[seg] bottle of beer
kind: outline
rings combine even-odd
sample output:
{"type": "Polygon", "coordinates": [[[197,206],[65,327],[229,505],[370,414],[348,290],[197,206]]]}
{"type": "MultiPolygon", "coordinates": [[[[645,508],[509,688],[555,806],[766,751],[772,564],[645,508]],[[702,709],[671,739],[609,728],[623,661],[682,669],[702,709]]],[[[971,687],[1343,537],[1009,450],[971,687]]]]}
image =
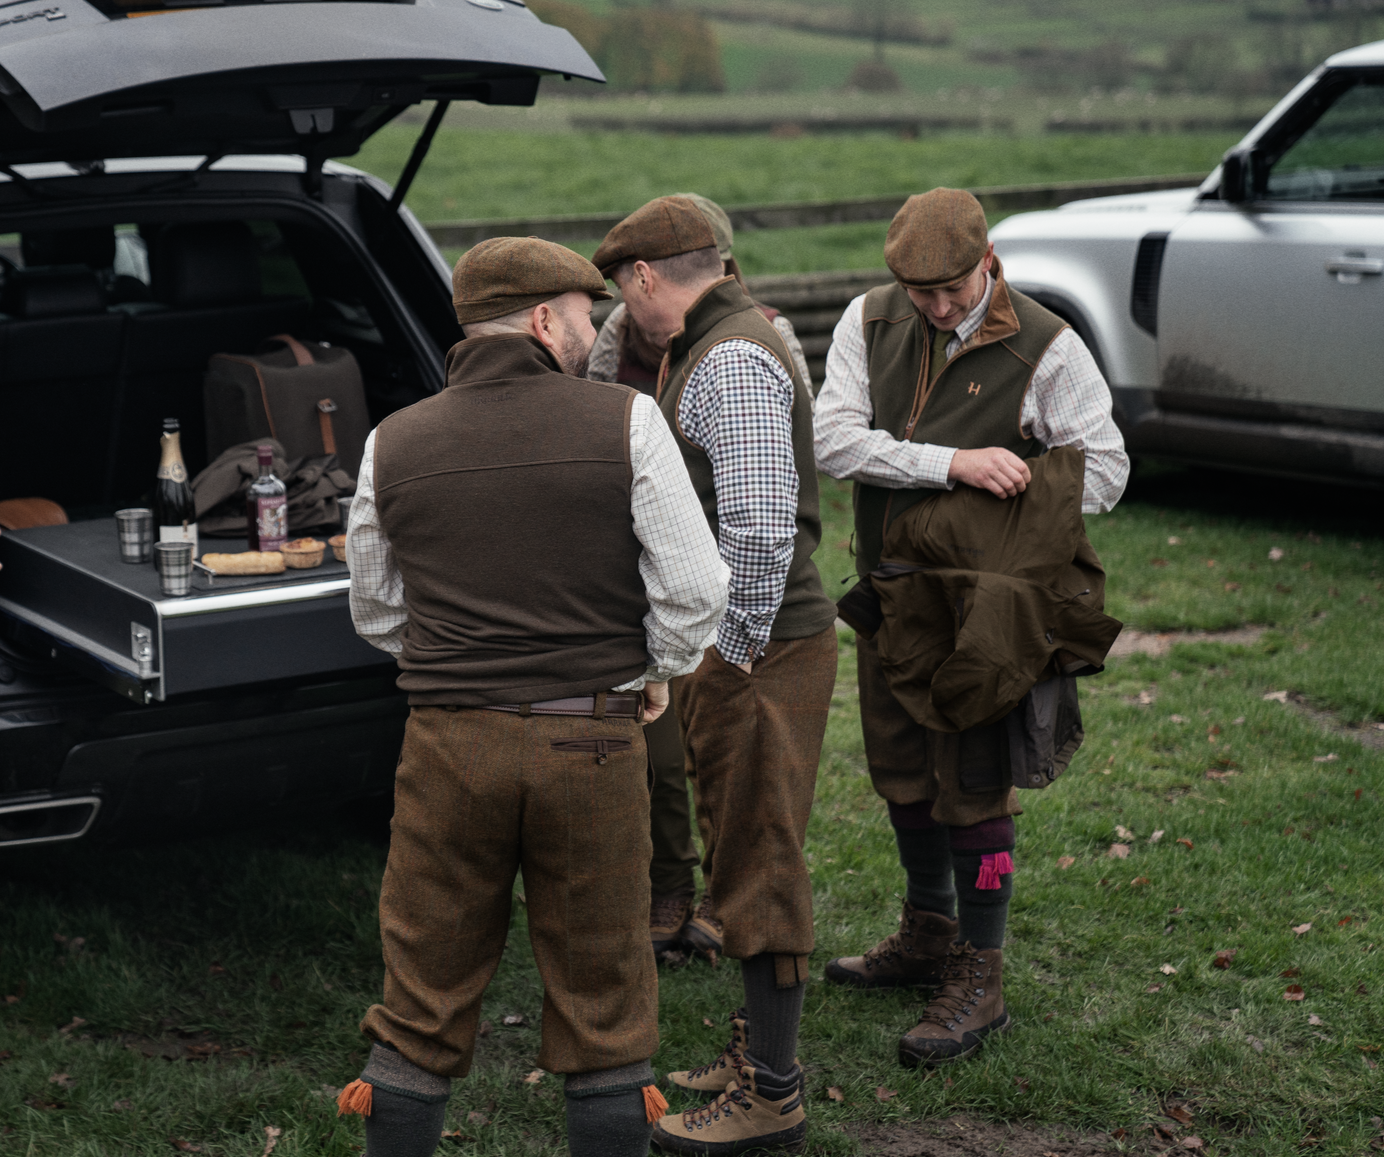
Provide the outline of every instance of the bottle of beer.
{"type": "Polygon", "coordinates": [[[247,492],[247,528],[248,548],[253,551],[278,551],[287,539],[286,484],[273,473],[273,446],[265,444],[257,446],[259,476],[247,492]]]}
{"type": "Polygon", "coordinates": [[[199,557],[198,531],[195,506],[180,448],[180,428],[178,418],[165,418],[163,424],[163,433],[160,440],[161,455],[153,501],[154,520],[158,530],[158,541],[188,541],[192,543],[193,558],[199,557]]]}

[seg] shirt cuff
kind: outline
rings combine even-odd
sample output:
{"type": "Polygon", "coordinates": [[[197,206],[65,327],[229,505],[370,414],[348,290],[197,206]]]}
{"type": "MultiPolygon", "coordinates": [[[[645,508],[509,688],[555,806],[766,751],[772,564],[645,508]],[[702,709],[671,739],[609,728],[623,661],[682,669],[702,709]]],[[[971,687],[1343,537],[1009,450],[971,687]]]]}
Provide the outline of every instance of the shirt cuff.
{"type": "Polygon", "coordinates": [[[764,655],[765,643],[750,637],[727,619],[723,619],[718,629],[716,643],[716,650],[726,662],[734,664],[753,662],[764,655]]]}
{"type": "Polygon", "coordinates": [[[954,456],[957,452],[957,448],[927,444],[922,447],[919,476],[925,485],[952,490],[956,482],[948,477],[954,456]]]}

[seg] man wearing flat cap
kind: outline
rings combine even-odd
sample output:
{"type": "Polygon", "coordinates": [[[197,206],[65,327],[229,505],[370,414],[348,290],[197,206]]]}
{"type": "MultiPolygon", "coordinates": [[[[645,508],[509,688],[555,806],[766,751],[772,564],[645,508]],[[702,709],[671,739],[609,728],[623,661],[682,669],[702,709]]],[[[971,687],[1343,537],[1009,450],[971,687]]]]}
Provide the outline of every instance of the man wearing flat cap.
{"type": "MultiPolygon", "coordinates": [[[[855,553],[862,580],[879,568],[888,522],[940,489],[975,486],[1004,501],[1023,491],[1032,478],[1028,461],[1055,447],[1074,447],[1085,452],[1083,512],[1108,512],[1122,495],[1129,467],[1106,384],[1085,344],[1064,321],[1006,283],[979,202],[966,191],[941,188],[909,198],[888,230],[884,258],[897,281],[852,300],[836,328],[814,422],[817,463],[826,474],[855,481],[855,553]]],[[[946,1063],[974,1054],[986,1036],[1010,1026],[1002,994],[1003,942],[1013,876],[1014,816],[1020,812],[1008,769],[984,727],[948,736],[945,747],[907,711],[890,690],[875,640],[857,637],[862,728],[873,787],[886,800],[908,886],[899,929],[862,955],[829,961],[826,979],[860,987],[932,986],[935,990],[919,1024],[899,1042],[904,1065],[946,1063]]]]}
{"type": "Polygon", "coordinates": [[[523,873],[529,936],[544,986],[540,1067],[565,1076],[569,1148],[574,1157],[642,1157],[664,1105],[648,1062],[657,1047],[657,971],[647,935],[650,851],[645,746],[640,727],[666,709],[668,680],[695,669],[725,607],[727,576],[666,422],[654,404],[631,389],[582,378],[593,339],[591,303],[609,296],[593,264],[546,240],[505,238],[483,242],[463,256],[454,270],[454,304],[467,337],[448,353],[446,389],[387,418],[368,436],[348,532],[352,616],[361,637],[396,656],[411,708],[397,774],[391,845],[379,906],[386,973],[383,1001],[368,1009],[361,1028],[374,1042],[362,1076],[342,1091],[341,1110],[365,1114],[368,1157],[426,1157],[438,1145],[451,1081],[470,1069],[482,995],[506,947],[516,872],[523,873]]]}
{"type": "MultiPolygon", "coordinates": [[[[704,954],[721,952],[722,945],[715,921],[694,911],[698,857],[692,836],[685,763],[675,707],[671,707],[661,718],[645,729],[653,785],[651,793],[651,833],[654,851],[650,871],[652,894],[650,916],[651,941],[656,954],[685,944],[684,929],[694,938],[695,949],[704,954]]],[[[654,396],[665,347],[656,345],[635,323],[623,302],[616,305],[600,329],[591,354],[587,376],[598,381],[617,381],[654,396]]],[[[693,202],[711,228],[724,275],[733,276],[744,288],[744,281],[732,252],[733,232],[730,218],[720,206],[702,195],[677,194],[693,202]]],[[[811,389],[805,356],[788,317],[756,301],[756,306],[786,343],[801,380],[811,389]]]]}
{"type": "Polygon", "coordinates": [[[797,1145],[806,1133],[796,1052],[808,955],[813,947],[811,885],[802,851],[836,667],[835,607],[826,597],[811,557],[821,535],[811,439],[811,398],[780,335],[723,267],[713,234],[694,201],[671,195],[648,203],[610,231],[593,260],[619,286],[631,318],[664,354],[656,392],[731,577],[727,611],[699,669],[672,682],[704,848],[705,898],[683,936],[696,944],[697,924],[704,921],[722,939],[725,956],[740,960],[746,1006],[733,1015],[734,1035],[723,1054],[698,1068],[672,1074],[673,1084],[714,1097],[702,1107],[666,1116],[655,1127],[654,1144],[674,1152],[727,1154],[797,1145]]]}

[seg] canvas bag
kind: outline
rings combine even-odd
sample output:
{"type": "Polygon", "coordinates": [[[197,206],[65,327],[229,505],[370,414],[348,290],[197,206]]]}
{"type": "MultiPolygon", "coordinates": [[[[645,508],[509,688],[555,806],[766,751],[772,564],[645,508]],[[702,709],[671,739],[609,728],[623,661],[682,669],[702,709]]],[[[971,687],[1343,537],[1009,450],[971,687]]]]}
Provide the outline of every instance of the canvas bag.
{"type": "Polygon", "coordinates": [[[211,461],[232,446],[251,441],[278,441],[289,460],[335,455],[340,466],[353,478],[357,475],[370,425],[360,369],[350,349],[317,343],[304,343],[286,333],[268,339],[282,344],[283,348],[253,355],[219,353],[211,356],[203,385],[208,457],[211,461]]]}
{"type": "MultiPolygon", "coordinates": [[[[288,460],[280,443],[265,440],[273,449],[273,471],[287,486],[287,525],[291,533],[340,524],[341,513],[336,499],[354,494],[355,480],[340,467],[336,458],[330,455],[288,460]]],[[[247,528],[245,493],[259,474],[257,443],[252,441],[229,448],[191,482],[200,532],[206,538],[225,537],[244,538],[247,528]]]]}

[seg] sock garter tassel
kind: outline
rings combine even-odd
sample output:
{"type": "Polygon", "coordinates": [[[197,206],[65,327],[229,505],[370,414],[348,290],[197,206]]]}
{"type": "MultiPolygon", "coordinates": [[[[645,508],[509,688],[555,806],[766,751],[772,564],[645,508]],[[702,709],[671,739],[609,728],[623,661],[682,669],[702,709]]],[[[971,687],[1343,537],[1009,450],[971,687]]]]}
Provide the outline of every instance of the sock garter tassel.
{"type": "Polygon", "coordinates": [[[1014,864],[1009,852],[1001,852],[997,854],[983,855],[976,885],[977,890],[999,890],[1002,886],[1001,875],[1014,873],[1014,864]]]}
{"type": "Polygon", "coordinates": [[[668,1103],[657,1087],[651,1084],[643,1087],[642,1091],[646,1115],[646,1121],[651,1124],[656,1122],[664,1115],[668,1108],[668,1103]]]}
{"type": "Polygon", "coordinates": [[[363,1080],[357,1079],[348,1084],[341,1092],[337,1100],[338,1116],[349,1115],[359,1115],[367,1117],[371,1115],[373,1087],[363,1080]]]}

